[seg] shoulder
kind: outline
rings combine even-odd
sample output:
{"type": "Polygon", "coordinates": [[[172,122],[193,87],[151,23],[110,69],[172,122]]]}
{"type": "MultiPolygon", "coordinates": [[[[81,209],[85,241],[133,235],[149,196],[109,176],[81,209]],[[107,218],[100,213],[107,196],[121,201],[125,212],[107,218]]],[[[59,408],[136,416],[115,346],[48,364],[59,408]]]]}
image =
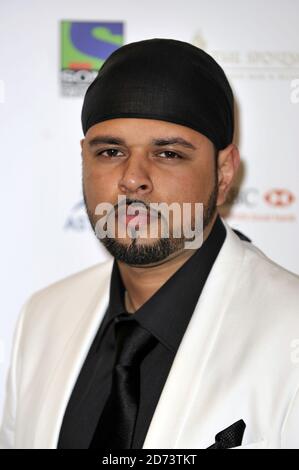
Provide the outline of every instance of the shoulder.
{"type": "Polygon", "coordinates": [[[60,296],[73,295],[77,292],[87,289],[91,289],[99,285],[104,279],[106,277],[110,275],[113,262],[113,260],[109,260],[96,264],[60,279],[34,292],[33,293],[30,298],[30,303],[35,302],[44,301],[45,299],[49,299],[54,296],[56,298],[60,296]]]}
{"type": "Polygon", "coordinates": [[[247,278],[251,283],[251,288],[258,289],[260,293],[264,292],[268,295],[271,291],[271,298],[284,292],[284,297],[288,294],[299,302],[299,276],[280,265],[267,256],[262,250],[252,243],[241,239],[236,235],[231,227],[225,222],[225,226],[227,231],[227,236],[230,240],[230,245],[240,252],[242,252],[242,260],[243,258],[241,276],[247,278]]]}
{"type": "Polygon", "coordinates": [[[96,299],[100,298],[107,290],[110,280],[113,263],[113,258],[109,260],[99,263],[72,274],[54,282],[32,293],[26,300],[21,309],[19,322],[23,323],[23,329],[31,331],[32,325],[35,325],[33,329],[38,329],[38,325],[42,325],[44,328],[53,324],[73,324],[80,319],[90,304],[96,299]]]}
{"type": "MultiPolygon", "coordinates": [[[[279,343],[284,345],[284,349],[289,351],[294,339],[299,337],[299,276],[289,271],[272,260],[261,250],[253,244],[240,239],[226,223],[227,233],[227,246],[224,260],[229,260],[231,277],[225,280],[227,286],[230,285],[231,297],[231,315],[234,319],[239,318],[248,333],[255,337],[254,343],[272,344],[275,349],[279,343]]],[[[223,263],[222,271],[226,277],[226,264],[223,263]]]]}
{"type": "Polygon", "coordinates": [[[284,293],[284,298],[287,294],[290,296],[289,301],[293,298],[297,300],[297,306],[299,306],[299,276],[280,265],[271,259],[261,250],[253,244],[246,242],[241,242],[244,244],[245,260],[245,265],[252,276],[256,277],[256,283],[260,282],[264,290],[270,292],[273,297],[282,293],[284,293]]]}

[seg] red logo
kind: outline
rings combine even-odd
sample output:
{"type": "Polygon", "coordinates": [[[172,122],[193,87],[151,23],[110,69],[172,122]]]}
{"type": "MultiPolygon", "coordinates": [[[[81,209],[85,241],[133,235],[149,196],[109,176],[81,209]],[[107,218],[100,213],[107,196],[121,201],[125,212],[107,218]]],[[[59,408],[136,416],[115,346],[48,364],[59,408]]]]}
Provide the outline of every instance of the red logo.
{"type": "Polygon", "coordinates": [[[295,197],[289,190],[283,189],[272,189],[265,194],[264,197],[267,203],[273,206],[278,207],[285,207],[290,205],[295,201],[295,197]]]}

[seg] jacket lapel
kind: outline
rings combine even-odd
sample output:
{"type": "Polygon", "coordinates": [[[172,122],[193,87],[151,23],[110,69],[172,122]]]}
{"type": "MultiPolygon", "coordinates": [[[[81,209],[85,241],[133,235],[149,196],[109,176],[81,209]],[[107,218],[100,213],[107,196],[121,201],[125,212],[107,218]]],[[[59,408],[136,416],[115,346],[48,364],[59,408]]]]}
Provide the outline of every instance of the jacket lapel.
{"type": "MultiPolygon", "coordinates": [[[[195,399],[198,395],[198,390],[205,390],[207,386],[206,381],[208,376],[207,365],[211,355],[235,289],[244,255],[244,248],[238,238],[226,223],[227,233],[226,239],[214,264],[180,345],[163,389],[143,445],[143,449],[160,448],[200,448],[201,444],[197,435],[195,443],[194,430],[191,426],[186,426],[188,419],[194,412],[195,399]]],[[[203,436],[202,448],[206,448],[208,419],[202,409],[202,414],[196,415],[196,422],[201,424],[199,434],[203,436]]],[[[226,357],[217,357],[217,367],[221,368],[226,357]]],[[[216,430],[211,430],[212,441],[208,444],[213,443],[216,430]]]]}
{"type": "MultiPolygon", "coordinates": [[[[81,317],[75,328],[71,333],[66,344],[65,348],[61,353],[61,361],[58,365],[55,371],[47,389],[40,412],[37,424],[33,448],[56,448],[59,436],[60,429],[66,407],[72,391],[86,356],[107,308],[109,300],[109,288],[113,261],[110,260],[104,267],[96,281],[99,287],[83,314],[79,313],[81,317]]],[[[85,295],[88,299],[88,293],[80,291],[77,295],[85,295]]],[[[65,325],[66,331],[69,331],[70,325],[65,325]]],[[[74,309],[77,307],[74,301],[74,309]]]]}

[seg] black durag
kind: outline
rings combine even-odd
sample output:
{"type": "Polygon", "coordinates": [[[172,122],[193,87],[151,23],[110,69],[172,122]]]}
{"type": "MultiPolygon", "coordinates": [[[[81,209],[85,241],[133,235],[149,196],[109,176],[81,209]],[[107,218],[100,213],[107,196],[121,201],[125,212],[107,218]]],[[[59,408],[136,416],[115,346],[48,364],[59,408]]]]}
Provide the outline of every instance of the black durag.
{"type": "Polygon", "coordinates": [[[232,90],[223,70],[211,56],[202,50],[188,43],[176,40],[155,38],[132,43],[122,46],[110,55],[101,68],[97,76],[87,90],[84,100],[82,111],[82,128],[85,135],[89,128],[99,122],[115,118],[142,118],[162,120],[186,126],[200,132],[211,140],[218,150],[223,149],[232,142],[234,127],[234,100],[232,90]]]}

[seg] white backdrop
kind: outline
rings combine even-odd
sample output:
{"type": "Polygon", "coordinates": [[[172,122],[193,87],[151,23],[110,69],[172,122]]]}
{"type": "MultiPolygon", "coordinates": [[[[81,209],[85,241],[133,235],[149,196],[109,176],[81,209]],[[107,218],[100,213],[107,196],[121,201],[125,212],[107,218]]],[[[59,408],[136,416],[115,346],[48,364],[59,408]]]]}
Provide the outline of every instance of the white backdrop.
{"type": "Polygon", "coordinates": [[[123,21],[125,25],[125,43],[155,37],[173,38],[187,41],[206,49],[222,65],[231,81],[237,99],[240,118],[239,140],[244,172],[240,174],[241,188],[232,206],[228,220],[233,227],[241,229],[268,255],[288,269],[299,273],[298,237],[299,233],[298,211],[299,35],[299,2],[295,0],[208,0],[163,0],[142,1],[138,0],[114,0],[107,2],[96,0],[47,0],[2,0],[0,4],[0,104],[1,204],[2,224],[0,249],[1,253],[0,382],[0,416],[4,394],[4,387],[10,355],[12,333],[22,304],[32,292],[60,278],[103,260],[108,257],[91,232],[82,205],[80,140],[82,136],[80,118],[82,98],[61,97],[59,81],[59,49],[60,45],[59,24],[60,20],[95,21],[123,21]]]}

